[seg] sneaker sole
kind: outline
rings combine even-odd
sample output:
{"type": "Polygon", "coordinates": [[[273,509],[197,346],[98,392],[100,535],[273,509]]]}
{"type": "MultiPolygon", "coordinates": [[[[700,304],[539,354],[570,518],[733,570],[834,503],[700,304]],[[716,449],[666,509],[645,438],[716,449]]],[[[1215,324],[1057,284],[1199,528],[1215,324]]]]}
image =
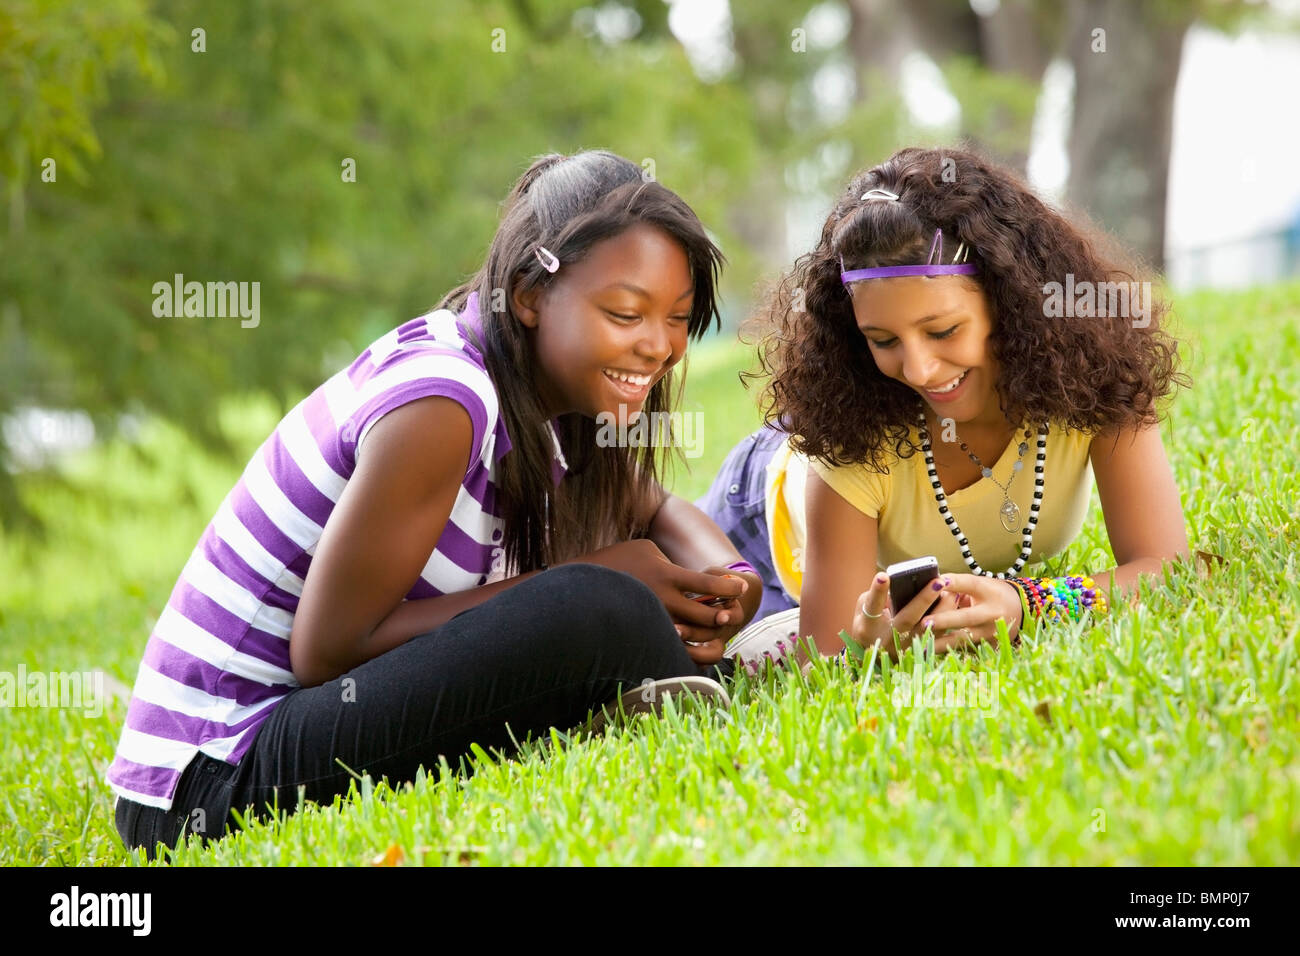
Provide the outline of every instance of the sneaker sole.
{"type": "Polygon", "coordinates": [[[605,728],[617,714],[621,705],[622,712],[628,716],[639,713],[660,713],[664,699],[674,695],[687,694],[714,701],[727,710],[731,707],[730,697],[723,686],[712,679],[700,676],[685,676],[647,682],[623,693],[617,701],[605,705],[594,716],[589,724],[590,731],[594,733],[605,728]]]}

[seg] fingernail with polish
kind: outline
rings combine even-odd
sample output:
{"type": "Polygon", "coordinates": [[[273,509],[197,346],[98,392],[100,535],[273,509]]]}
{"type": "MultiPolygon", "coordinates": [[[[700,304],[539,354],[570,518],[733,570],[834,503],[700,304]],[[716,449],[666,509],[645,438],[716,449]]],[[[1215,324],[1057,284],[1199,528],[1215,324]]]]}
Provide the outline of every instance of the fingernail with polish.
{"type": "Polygon", "coordinates": [[[944,586],[944,582],[936,580],[932,585],[933,589],[937,591],[942,589],[944,586]]]}

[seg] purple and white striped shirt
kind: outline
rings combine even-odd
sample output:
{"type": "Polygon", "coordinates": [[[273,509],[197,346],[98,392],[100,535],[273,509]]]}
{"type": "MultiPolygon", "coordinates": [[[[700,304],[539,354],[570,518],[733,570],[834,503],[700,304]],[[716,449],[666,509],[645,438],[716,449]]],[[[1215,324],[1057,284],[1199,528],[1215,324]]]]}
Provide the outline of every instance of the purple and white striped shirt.
{"type": "MultiPolygon", "coordinates": [[[[289,640],[294,616],[316,544],[354,469],[370,427],[388,411],[425,396],[445,396],[464,406],[473,424],[472,454],[449,520],[407,599],[427,598],[480,586],[503,565],[502,524],[496,505],[497,462],[512,447],[498,408],[498,398],[478,350],[464,335],[464,326],[478,317],[475,296],[460,317],[443,309],[412,320],[386,334],[289,412],[254,455],[194,549],[146,645],[120,741],[106,780],[117,794],[142,804],[169,810],[182,772],[198,751],[236,765],[277,703],[299,685],[290,669],[289,640]]],[[[552,425],[557,483],[567,469],[552,425]]]]}

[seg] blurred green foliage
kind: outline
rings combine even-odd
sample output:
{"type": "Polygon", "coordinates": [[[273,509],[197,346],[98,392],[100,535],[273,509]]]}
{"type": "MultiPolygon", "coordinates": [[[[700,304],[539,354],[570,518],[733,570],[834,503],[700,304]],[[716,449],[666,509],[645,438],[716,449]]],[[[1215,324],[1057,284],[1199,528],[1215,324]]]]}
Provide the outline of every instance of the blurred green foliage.
{"type": "MultiPolygon", "coordinates": [[[[889,27],[884,14],[837,2],[758,0],[731,4],[729,35],[712,63],[688,52],[670,29],[664,0],[445,0],[369,6],[345,0],[4,0],[0,13],[0,421],[25,407],[84,410],[102,438],[118,432],[124,415],[169,420],[217,456],[238,452],[216,409],[222,396],[260,392],[285,410],[384,331],[426,310],[477,267],[490,241],[507,188],[536,154],[607,147],[640,163],[694,207],[729,256],[722,297],[732,326],[750,311],[760,281],[788,263],[792,210],[807,220],[792,231],[796,246],[849,174],[905,145],[950,142],[956,130],[916,124],[902,104],[894,79],[877,74],[853,38],[889,27]],[[153,287],[178,275],[186,281],[259,283],[259,322],[245,329],[239,317],[155,317],[153,287]],[[823,29],[830,15],[846,32],[823,29]]],[[[1011,151],[1027,142],[1037,86],[970,60],[944,58],[940,62],[963,106],[962,132],[1011,151]]],[[[16,492],[14,455],[0,432],[0,529],[40,528],[16,492]]]]}
{"type": "MultiPolygon", "coordinates": [[[[501,197],[534,155],[599,145],[643,163],[713,223],[730,196],[727,184],[745,181],[758,150],[747,104],[733,83],[704,87],[650,2],[637,35],[619,43],[572,27],[582,3],[443,2],[372,7],[341,0],[146,4],[117,0],[101,6],[32,1],[5,7],[0,35],[5,98],[0,114],[9,223],[0,244],[0,415],[23,405],[87,410],[101,435],[113,432],[123,411],[159,415],[179,423],[214,450],[230,448],[214,410],[220,394],[264,389],[286,408],[381,332],[422,311],[477,266],[493,234],[501,197]],[[187,281],[260,282],[260,323],[251,329],[232,318],[156,318],[151,287],[177,274],[187,281]],[[345,161],[355,162],[355,182],[344,181],[345,161]]],[[[0,467],[0,514],[12,525],[19,508],[8,472],[0,467]]]]}

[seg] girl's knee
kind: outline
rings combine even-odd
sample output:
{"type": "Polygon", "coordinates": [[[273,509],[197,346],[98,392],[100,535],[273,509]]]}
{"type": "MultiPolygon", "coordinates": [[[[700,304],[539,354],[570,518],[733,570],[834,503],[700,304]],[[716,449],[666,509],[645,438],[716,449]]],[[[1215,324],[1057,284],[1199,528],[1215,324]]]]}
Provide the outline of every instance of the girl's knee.
{"type": "Polygon", "coordinates": [[[651,588],[631,575],[600,566],[588,564],[569,564],[553,569],[546,574],[556,576],[552,583],[567,597],[565,614],[570,620],[584,619],[588,626],[583,629],[602,650],[617,646],[640,653],[648,651],[657,656],[682,651],[680,639],[662,602],[651,588]],[[579,612],[571,602],[578,602],[582,608],[579,612]]]}
{"type": "Polygon", "coordinates": [[[551,587],[571,600],[577,597],[586,608],[607,613],[617,618],[653,616],[657,613],[666,616],[662,604],[650,587],[629,574],[595,564],[576,563],[563,565],[549,570],[547,574],[551,587]]]}

